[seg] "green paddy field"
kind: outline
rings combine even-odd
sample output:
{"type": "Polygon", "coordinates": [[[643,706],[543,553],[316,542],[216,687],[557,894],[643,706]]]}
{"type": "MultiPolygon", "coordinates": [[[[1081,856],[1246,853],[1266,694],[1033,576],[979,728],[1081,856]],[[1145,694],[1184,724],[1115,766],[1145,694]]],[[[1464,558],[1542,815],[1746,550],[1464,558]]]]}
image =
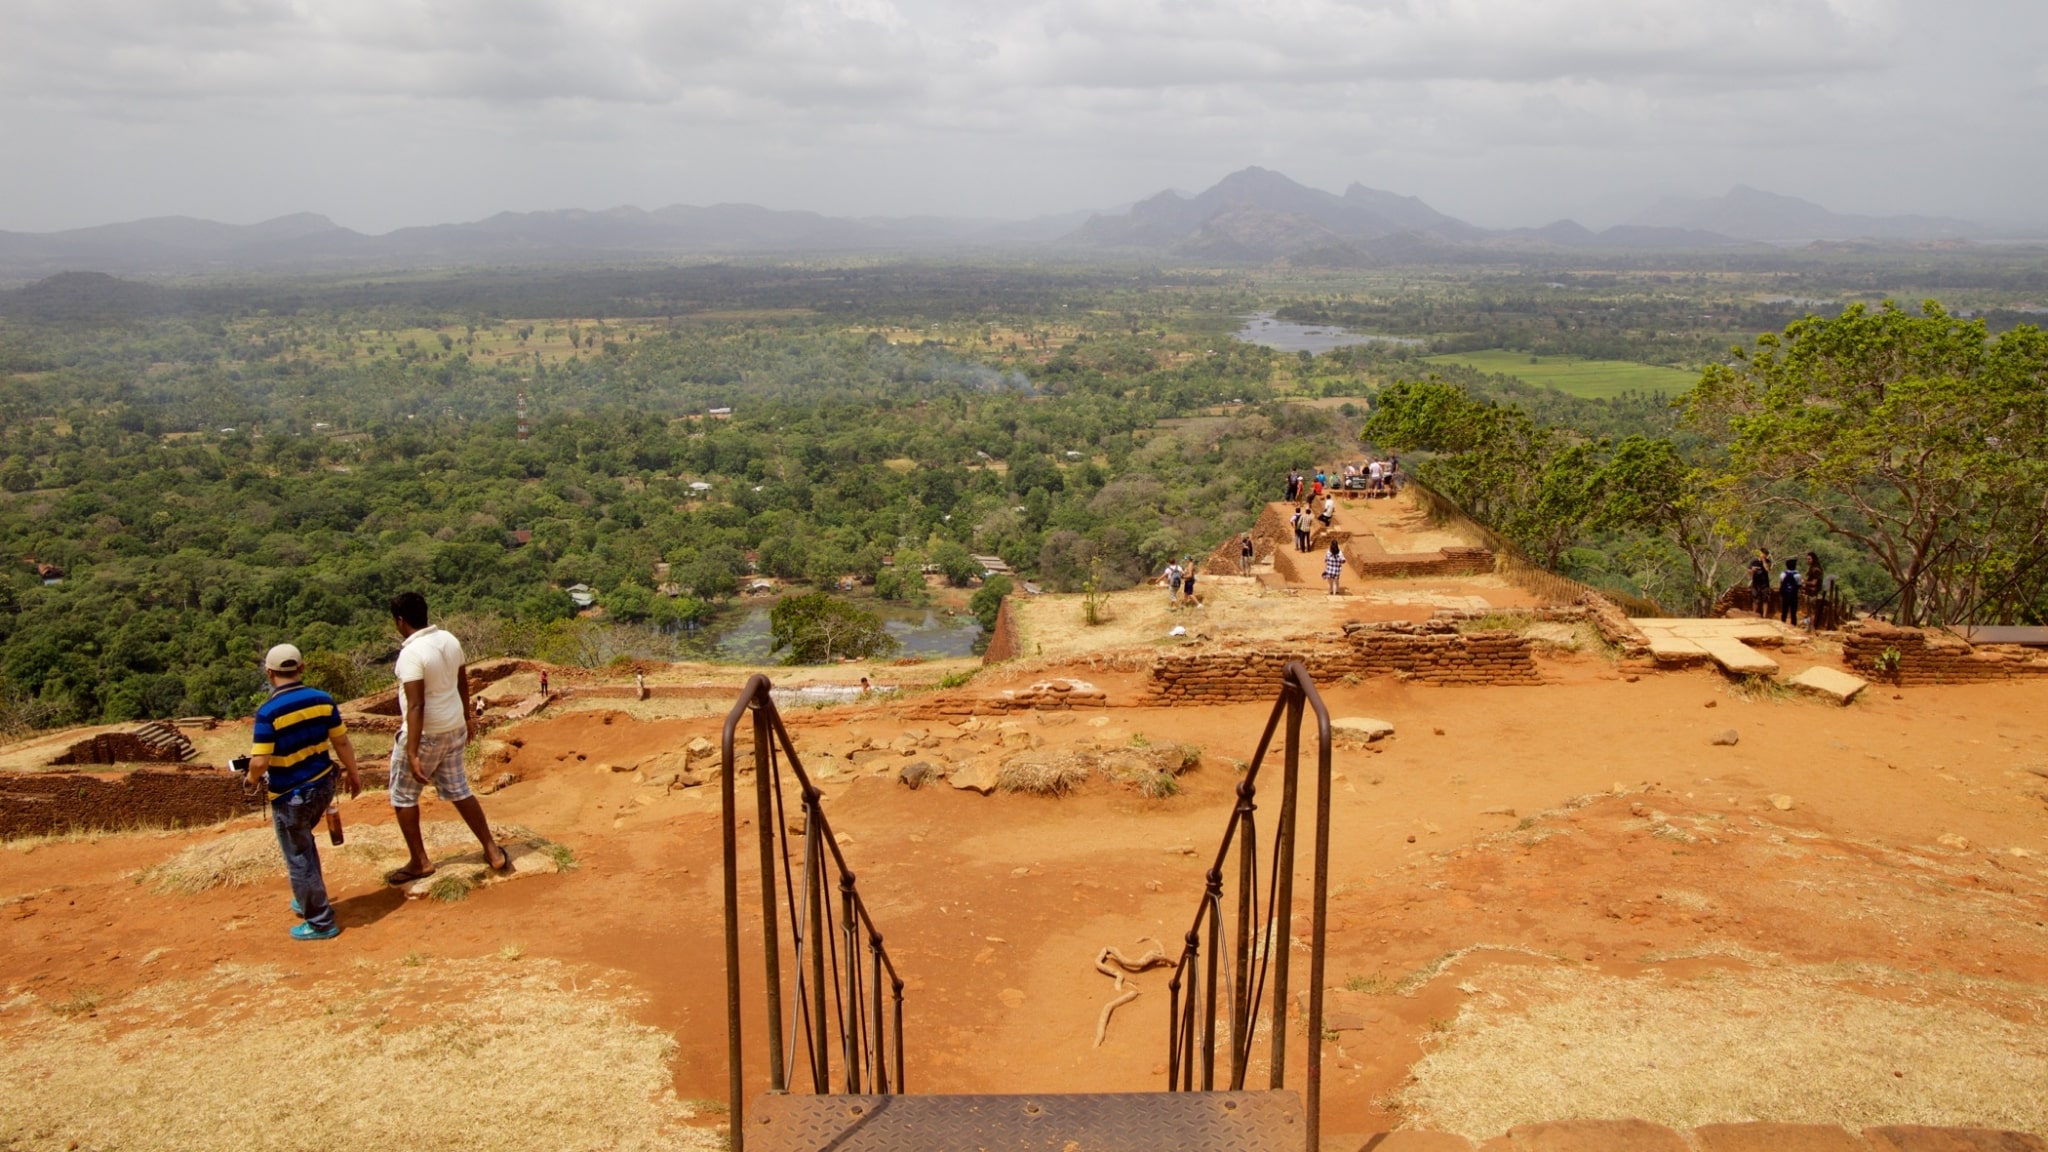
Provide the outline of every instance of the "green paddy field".
{"type": "Polygon", "coordinates": [[[1426,359],[1431,363],[1464,365],[1483,372],[1509,375],[1534,385],[1551,387],[1575,396],[1594,399],[1610,398],[1626,392],[1678,394],[1687,391],[1698,381],[1698,374],[1684,370],[1622,361],[1591,360],[1565,356],[1533,357],[1527,353],[1504,350],[1487,350],[1431,356],[1426,359]]]}

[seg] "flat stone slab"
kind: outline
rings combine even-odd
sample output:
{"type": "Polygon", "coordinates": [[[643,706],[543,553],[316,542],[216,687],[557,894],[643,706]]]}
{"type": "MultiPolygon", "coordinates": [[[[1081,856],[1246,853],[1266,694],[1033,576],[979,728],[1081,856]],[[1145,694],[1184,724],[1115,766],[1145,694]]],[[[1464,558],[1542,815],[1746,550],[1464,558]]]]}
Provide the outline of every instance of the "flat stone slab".
{"type": "MultiPolygon", "coordinates": [[[[432,895],[436,884],[462,883],[468,890],[534,875],[555,874],[561,870],[556,858],[534,843],[505,842],[501,840],[500,845],[509,855],[512,865],[510,872],[500,873],[489,868],[480,849],[473,850],[455,858],[437,861],[434,873],[407,886],[405,890],[409,899],[421,899],[432,895]]],[[[397,857],[392,863],[403,864],[403,857],[397,857]]]]}
{"type": "Polygon", "coordinates": [[[1730,674],[1773,676],[1779,671],[1779,666],[1774,659],[1759,652],[1737,639],[1718,637],[1697,639],[1696,643],[1718,664],[1730,674]]]}
{"type": "Polygon", "coordinates": [[[1681,638],[1662,632],[1644,632],[1645,637],[1648,641],[1652,657],[1660,663],[1687,664],[1704,662],[1710,658],[1705,649],[1692,640],[1681,638]]]}
{"type": "Polygon", "coordinates": [[[1825,666],[1817,665],[1789,678],[1787,682],[1790,686],[1819,695],[1845,705],[1869,685],[1867,681],[1852,674],[1825,666]]]}
{"type": "Polygon", "coordinates": [[[1331,720],[1333,738],[1373,742],[1393,734],[1395,730],[1391,723],[1383,720],[1365,717],[1344,717],[1331,720]]]}

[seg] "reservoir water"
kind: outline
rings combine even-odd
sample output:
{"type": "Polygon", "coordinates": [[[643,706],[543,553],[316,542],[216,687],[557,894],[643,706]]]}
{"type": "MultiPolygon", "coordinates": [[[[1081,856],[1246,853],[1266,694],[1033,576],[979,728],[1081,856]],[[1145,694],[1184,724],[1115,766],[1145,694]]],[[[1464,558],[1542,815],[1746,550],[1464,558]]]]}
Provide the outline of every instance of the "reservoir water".
{"type": "MultiPolygon", "coordinates": [[[[861,605],[880,614],[889,633],[902,645],[899,656],[941,658],[973,655],[974,644],[982,629],[972,615],[949,616],[938,610],[865,602],[861,605]]],[[[774,663],[778,656],[771,652],[770,601],[725,611],[684,638],[683,649],[699,659],[753,663],[774,663]]]]}
{"type": "Polygon", "coordinates": [[[1235,335],[1237,339],[1286,352],[1306,352],[1320,354],[1343,346],[1371,343],[1403,345],[1420,345],[1426,342],[1420,338],[1354,332],[1335,325],[1319,324],[1305,325],[1279,319],[1268,311],[1245,316],[1243,325],[1235,335]]]}

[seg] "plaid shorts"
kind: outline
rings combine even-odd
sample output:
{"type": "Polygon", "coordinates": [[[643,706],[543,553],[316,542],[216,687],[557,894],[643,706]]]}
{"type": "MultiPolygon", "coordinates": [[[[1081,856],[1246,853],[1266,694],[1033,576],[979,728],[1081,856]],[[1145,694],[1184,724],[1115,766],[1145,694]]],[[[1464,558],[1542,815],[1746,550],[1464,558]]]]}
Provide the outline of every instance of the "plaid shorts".
{"type": "MultiPolygon", "coordinates": [[[[425,734],[420,739],[420,756],[423,768],[432,781],[438,796],[444,801],[456,802],[473,796],[463,767],[467,730],[459,729],[447,733],[425,734]]],[[[417,807],[424,786],[413,776],[406,757],[404,738],[394,744],[391,752],[389,794],[393,808],[417,807]]]]}

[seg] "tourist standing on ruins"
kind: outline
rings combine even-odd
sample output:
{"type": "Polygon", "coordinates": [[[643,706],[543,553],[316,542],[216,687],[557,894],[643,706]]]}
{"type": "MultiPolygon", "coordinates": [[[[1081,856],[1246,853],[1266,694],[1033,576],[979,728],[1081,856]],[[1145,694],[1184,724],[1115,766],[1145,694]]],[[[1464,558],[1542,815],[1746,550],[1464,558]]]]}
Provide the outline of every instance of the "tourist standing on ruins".
{"type": "Polygon", "coordinates": [[[1295,551],[1300,552],[1307,552],[1310,547],[1310,519],[1305,507],[1297,506],[1292,522],[1295,534],[1295,551]]]}
{"type": "Polygon", "coordinates": [[[1183,577],[1183,572],[1178,561],[1170,559],[1163,572],[1162,579],[1169,589],[1169,605],[1176,608],[1180,605],[1183,577]]]}
{"type": "Polygon", "coordinates": [[[287,643],[270,648],[264,662],[271,695],[256,711],[245,783],[251,791],[266,781],[274,828],[293,892],[292,908],[304,919],[290,931],[299,940],[329,940],[341,931],[327,893],[314,831],[334,801],[336,792],[335,757],[340,757],[341,779],[352,799],[361,791],[354,751],[334,700],[327,692],[302,684],[303,662],[299,649],[287,643]]]}
{"type": "Polygon", "coordinates": [[[482,847],[485,864],[496,871],[509,871],[512,858],[495,840],[480,803],[468,786],[463,761],[467,740],[474,735],[475,721],[468,708],[470,693],[464,649],[454,636],[429,623],[427,603],[418,592],[395,595],[388,605],[402,642],[395,669],[400,688],[402,727],[391,753],[390,799],[410,854],[405,866],[386,875],[387,883],[404,886],[434,873],[435,869],[424,846],[418,805],[425,785],[431,782],[441,799],[454,805],[482,847]]]}
{"type": "Polygon", "coordinates": [[[1753,610],[1757,615],[1768,618],[1771,613],[1769,601],[1770,589],[1769,557],[1767,550],[1760,549],[1758,554],[1752,557],[1748,563],[1753,610]]]}
{"type": "Polygon", "coordinates": [[[1779,580],[1779,618],[1782,623],[1791,624],[1796,623],[1798,606],[1800,601],[1801,581],[1797,571],[1798,559],[1789,556],[1779,580]]]}
{"type": "Polygon", "coordinates": [[[1333,523],[1335,510],[1334,495],[1325,495],[1319,519],[1326,529],[1333,523]]]}
{"type": "Polygon", "coordinates": [[[1249,576],[1254,562],[1255,554],[1255,546],[1252,534],[1248,532],[1242,535],[1240,542],[1239,558],[1241,575],[1249,576]]]}
{"type": "Polygon", "coordinates": [[[1196,581],[1198,570],[1190,556],[1184,556],[1182,560],[1183,576],[1182,601],[1183,606],[1200,607],[1200,602],[1196,595],[1196,581]]]}
{"type": "Polygon", "coordinates": [[[1330,543],[1325,559],[1324,576],[1327,582],[1330,596],[1337,596],[1341,594],[1340,582],[1345,559],[1339,544],[1334,538],[1330,543]]]}

